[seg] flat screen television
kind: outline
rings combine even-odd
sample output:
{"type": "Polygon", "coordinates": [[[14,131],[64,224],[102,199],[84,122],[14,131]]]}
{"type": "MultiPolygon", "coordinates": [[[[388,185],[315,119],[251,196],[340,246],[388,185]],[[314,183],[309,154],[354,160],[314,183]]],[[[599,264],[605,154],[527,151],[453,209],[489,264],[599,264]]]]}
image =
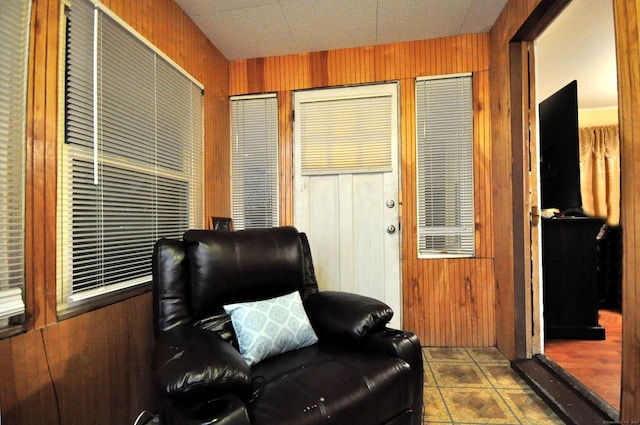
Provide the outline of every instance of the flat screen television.
{"type": "Polygon", "coordinates": [[[574,80],[539,104],[540,142],[540,165],[542,209],[556,208],[561,211],[581,209],[582,203],[580,189],[578,113],[578,104],[577,81],[574,80]]]}

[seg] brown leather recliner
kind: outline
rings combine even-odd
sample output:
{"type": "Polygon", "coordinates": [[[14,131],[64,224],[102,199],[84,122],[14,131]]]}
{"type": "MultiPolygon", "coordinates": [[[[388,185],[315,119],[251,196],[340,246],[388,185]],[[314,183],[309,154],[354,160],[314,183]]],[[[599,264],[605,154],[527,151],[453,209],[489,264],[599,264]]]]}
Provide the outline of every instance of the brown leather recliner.
{"type": "Polygon", "coordinates": [[[398,424],[417,425],[422,423],[423,364],[420,343],[414,334],[385,327],[393,313],[387,305],[371,298],[339,292],[319,291],[306,236],[292,227],[227,232],[194,230],[185,233],[182,241],[162,239],[156,243],[153,256],[153,288],[155,345],[153,365],[155,379],[160,398],[161,424],[286,425],[340,424],[359,425],[398,424]],[[300,295],[305,312],[317,338],[316,342],[259,360],[250,366],[240,351],[234,323],[224,309],[232,304],[273,299],[289,293],[296,297],[300,295]]]}

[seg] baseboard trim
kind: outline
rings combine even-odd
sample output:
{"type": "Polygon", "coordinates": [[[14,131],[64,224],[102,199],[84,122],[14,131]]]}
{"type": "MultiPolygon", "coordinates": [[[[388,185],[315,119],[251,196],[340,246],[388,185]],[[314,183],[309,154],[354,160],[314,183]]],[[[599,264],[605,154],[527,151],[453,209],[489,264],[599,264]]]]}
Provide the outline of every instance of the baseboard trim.
{"type": "Polygon", "coordinates": [[[533,359],[515,360],[511,362],[512,367],[553,410],[567,424],[573,425],[617,423],[619,419],[619,413],[574,377],[544,355],[537,355],[533,359]]]}

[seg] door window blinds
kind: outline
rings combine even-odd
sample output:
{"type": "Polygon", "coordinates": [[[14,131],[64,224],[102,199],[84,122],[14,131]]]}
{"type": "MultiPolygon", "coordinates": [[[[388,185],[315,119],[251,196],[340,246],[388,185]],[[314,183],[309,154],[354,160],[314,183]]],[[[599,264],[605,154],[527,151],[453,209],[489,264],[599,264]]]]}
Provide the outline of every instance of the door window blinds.
{"type": "Polygon", "coordinates": [[[26,109],[26,96],[30,9],[31,1],[23,0],[7,0],[3,2],[0,17],[0,201],[0,330],[23,323],[25,307],[23,298],[24,284],[24,184],[26,109]]]}
{"type": "Polygon", "coordinates": [[[151,278],[151,256],[153,245],[159,237],[180,238],[184,230],[203,225],[202,157],[203,153],[203,97],[201,87],[137,35],[106,11],[88,1],[73,1],[67,13],[64,144],[61,149],[59,235],[58,304],[61,311],[149,282],[151,278]]]}
{"type": "Polygon", "coordinates": [[[475,255],[475,239],[473,181],[473,128],[472,75],[456,75],[442,78],[424,79],[416,81],[416,122],[417,157],[418,255],[425,258],[438,257],[471,257],[475,255]]]}
{"type": "Polygon", "coordinates": [[[279,225],[278,157],[278,112],[277,97],[273,95],[260,96],[234,97],[231,101],[232,127],[232,196],[234,229],[238,230],[252,228],[274,227],[279,225]]]}
{"type": "Polygon", "coordinates": [[[301,103],[298,115],[302,119],[300,140],[301,148],[301,175],[325,175],[347,173],[367,173],[392,171],[391,142],[392,122],[391,118],[392,108],[392,95],[382,95],[328,99],[301,103]]]}

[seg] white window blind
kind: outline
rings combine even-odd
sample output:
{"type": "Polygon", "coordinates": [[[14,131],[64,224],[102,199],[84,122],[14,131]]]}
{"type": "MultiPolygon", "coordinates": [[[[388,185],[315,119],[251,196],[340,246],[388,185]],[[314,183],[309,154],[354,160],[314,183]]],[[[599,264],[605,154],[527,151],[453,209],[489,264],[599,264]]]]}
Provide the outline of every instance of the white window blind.
{"type": "Polygon", "coordinates": [[[472,75],[456,75],[443,78],[423,79],[416,82],[417,179],[418,251],[420,257],[470,257],[475,255],[475,236],[473,182],[473,130],[472,75]]]}
{"type": "Polygon", "coordinates": [[[305,118],[301,124],[301,175],[322,175],[348,173],[365,173],[390,171],[392,167],[391,148],[391,126],[392,100],[390,95],[371,96],[320,100],[301,104],[299,114],[305,118]]]}
{"type": "Polygon", "coordinates": [[[253,228],[276,227],[279,223],[278,159],[278,110],[277,97],[273,95],[233,97],[231,101],[232,127],[232,195],[234,230],[253,228]]]}
{"type": "Polygon", "coordinates": [[[25,307],[23,296],[24,284],[24,183],[27,68],[30,13],[31,0],[4,0],[0,17],[0,200],[0,330],[23,323],[25,307]]]}
{"type": "Polygon", "coordinates": [[[59,239],[61,244],[58,267],[58,305],[62,313],[120,291],[151,282],[151,256],[153,245],[160,237],[179,238],[186,229],[203,226],[202,158],[203,154],[203,99],[201,87],[131,30],[106,11],[86,0],[75,0],[67,12],[65,92],[65,134],[60,164],[59,239]]]}

